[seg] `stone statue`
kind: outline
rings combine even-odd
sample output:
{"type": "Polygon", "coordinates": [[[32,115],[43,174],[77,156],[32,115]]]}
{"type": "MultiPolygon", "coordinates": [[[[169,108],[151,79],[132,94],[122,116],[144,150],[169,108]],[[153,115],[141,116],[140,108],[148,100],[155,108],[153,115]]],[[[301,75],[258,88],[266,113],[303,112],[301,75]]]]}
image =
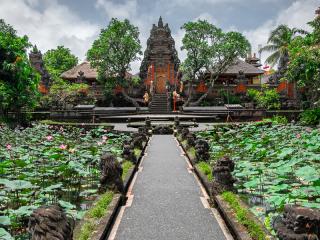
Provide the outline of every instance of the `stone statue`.
{"type": "Polygon", "coordinates": [[[193,133],[189,132],[186,137],[187,143],[189,147],[195,147],[196,135],[193,133]]]}
{"type": "Polygon", "coordinates": [[[207,141],[202,139],[199,139],[195,141],[195,148],[197,161],[208,161],[210,158],[209,149],[210,149],[209,145],[207,141]]]}
{"type": "Polygon", "coordinates": [[[122,157],[126,160],[130,161],[135,164],[137,163],[137,159],[134,152],[134,148],[132,148],[132,145],[130,143],[131,139],[129,140],[125,140],[123,144],[123,148],[122,157]]]}
{"type": "Polygon", "coordinates": [[[240,70],[237,76],[236,82],[239,83],[248,84],[248,80],[245,75],[243,70],[240,70]]]}
{"type": "Polygon", "coordinates": [[[77,79],[77,83],[84,83],[85,82],[85,78],[84,73],[83,71],[79,71],[78,74],[77,79]]]}
{"type": "Polygon", "coordinates": [[[64,212],[63,208],[57,205],[51,206],[42,206],[35,210],[33,212],[30,216],[28,226],[28,230],[31,235],[31,240],[73,240],[73,233],[75,222],[73,218],[67,217],[66,213],[64,212]]]}
{"type": "Polygon", "coordinates": [[[100,191],[104,191],[107,189],[111,189],[121,193],[124,193],[124,187],[122,179],[122,176],[123,170],[121,165],[111,153],[106,153],[101,156],[100,163],[100,168],[102,176],[101,176],[100,180],[101,188],[100,186],[100,191]]]}
{"type": "Polygon", "coordinates": [[[276,219],[273,225],[274,229],[276,230],[277,236],[280,240],[320,240],[320,211],[316,209],[312,209],[303,207],[296,205],[291,205],[287,204],[284,208],[284,212],[282,217],[276,219]]]}
{"type": "Polygon", "coordinates": [[[219,194],[225,191],[234,191],[233,183],[234,184],[236,180],[233,178],[232,173],[234,170],[234,162],[227,156],[223,157],[217,161],[213,169],[212,174],[214,178],[214,180],[212,188],[212,193],[215,194],[219,194]]]}

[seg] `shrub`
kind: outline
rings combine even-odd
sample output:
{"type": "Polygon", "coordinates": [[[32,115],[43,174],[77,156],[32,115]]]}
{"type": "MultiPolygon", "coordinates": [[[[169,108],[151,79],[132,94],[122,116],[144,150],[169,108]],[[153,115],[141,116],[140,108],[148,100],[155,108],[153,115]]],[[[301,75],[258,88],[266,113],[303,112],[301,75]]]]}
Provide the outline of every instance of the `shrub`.
{"type": "Polygon", "coordinates": [[[49,93],[41,98],[40,107],[47,108],[53,108],[66,109],[68,105],[74,106],[80,104],[95,104],[96,100],[93,93],[89,90],[89,85],[82,83],[68,83],[62,80],[54,82],[50,89],[49,93]]]}
{"type": "Polygon", "coordinates": [[[212,172],[210,164],[207,163],[203,161],[200,162],[196,164],[196,165],[202,173],[206,175],[209,181],[211,181],[213,179],[212,172]]]}
{"type": "Polygon", "coordinates": [[[271,122],[277,124],[286,124],[288,123],[288,119],[284,116],[275,115],[277,116],[272,116],[274,117],[270,118],[263,119],[263,122],[271,122]]]}
{"type": "Polygon", "coordinates": [[[315,108],[317,109],[312,109],[306,110],[302,113],[300,115],[300,122],[305,125],[316,125],[320,123],[320,108],[315,108]]]}
{"type": "Polygon", "coordinates": [[[246,227],[248,231],[250,236],[254,239],[259,240],[263,240],[267,239],[265,234],[261,228],[258,224],[254,222],[254,220],[249,217],[249,210],[241,206],[239,198],[233,193],[231,192],[223,192],[222,197],[230,206],[234,211],[236,215],[237,220],[246,227]]]}
{"type": "Polygon", "coordinates": [[[253,100],[254,102],[258,104],[259,107],[269,109],[267,110],[271,110],[280,109],[281,105],[280,100],[280,96],[276,89],[269,89],[268,87],[264,86],[261,91],[256,90],[254,89],[250,89],[248,90],[248,94],[249,98],[253,100]]]}

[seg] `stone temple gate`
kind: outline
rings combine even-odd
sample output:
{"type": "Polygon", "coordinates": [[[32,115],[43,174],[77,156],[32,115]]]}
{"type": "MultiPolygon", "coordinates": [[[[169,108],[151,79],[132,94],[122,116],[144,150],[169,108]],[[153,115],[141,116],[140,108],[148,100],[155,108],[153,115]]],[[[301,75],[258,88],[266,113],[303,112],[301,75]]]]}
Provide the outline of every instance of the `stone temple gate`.
{"type": "Polygon", "coordinates": [[[154,23],[151,30],[149,38],[147,42],[147,47],[144,53],[144,57],[140,69],[140,76],[147,88],[153,94],[163,94],[167,92],[168,87],[173,88],[177,83],[176,79],[179,66],[180,62],[177,52],[175,48],[175,42],[171,35],[171,31],[167,23],[164,25],[161,17],[160,16],[157,27],[154,23]]]}

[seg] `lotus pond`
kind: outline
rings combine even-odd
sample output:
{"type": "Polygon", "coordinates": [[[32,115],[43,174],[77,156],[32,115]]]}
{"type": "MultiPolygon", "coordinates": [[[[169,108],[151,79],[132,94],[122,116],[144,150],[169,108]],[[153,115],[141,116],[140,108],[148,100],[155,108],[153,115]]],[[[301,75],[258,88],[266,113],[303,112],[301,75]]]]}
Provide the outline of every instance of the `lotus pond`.
{"type": "Polygon", "coordinates": [[[54,127],[42,124],[22,130],[12,130],[0,126],[0,239],[11,239],[10,234],[17,239],[29,239],[26,229],[29,214],[40,205],[58,203],[65,208],[67,212],[76,218],[80,219],[97,195],[99,176],[98,162],[102,153],[109,150],[121,160],[122,144],[128,135],[116,134],[102,128],[93,129],[89,131],[78,128],[72,128],[54,127]]]}
{"type": "Polygon", "coordinates": [[[297,203],[304,206],[314,208],[320,208],[320,130],[296,125],[278,125],[267,122],[262,122],[243,125],[237,125],[221,126],[209,131],[199,132],[198,135],[208,140],[210,144],[212,158],[210,163],[212,167],[217,159],[225,155],[229,155],[235,162],[235,169],[234,174],[237,179],[236,187],[240,196],[248,203],[252,212],[260,218],[271,231],[272,227],[272,221],[276,216],[280,214],[283,208],[285,203],[297,203]]]}

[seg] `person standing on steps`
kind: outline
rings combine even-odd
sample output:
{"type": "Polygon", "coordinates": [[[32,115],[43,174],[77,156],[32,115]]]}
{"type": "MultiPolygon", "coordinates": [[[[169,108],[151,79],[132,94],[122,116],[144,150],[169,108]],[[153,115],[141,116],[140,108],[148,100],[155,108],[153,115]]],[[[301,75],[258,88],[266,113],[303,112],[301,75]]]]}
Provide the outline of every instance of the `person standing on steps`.
{"type": "Polygon", "coordinates": [[[148,106],[149,100],[149,95],[147,91],[145,91],[145,93],[143,97],[144,99],[145,106],[148,106]]]}

